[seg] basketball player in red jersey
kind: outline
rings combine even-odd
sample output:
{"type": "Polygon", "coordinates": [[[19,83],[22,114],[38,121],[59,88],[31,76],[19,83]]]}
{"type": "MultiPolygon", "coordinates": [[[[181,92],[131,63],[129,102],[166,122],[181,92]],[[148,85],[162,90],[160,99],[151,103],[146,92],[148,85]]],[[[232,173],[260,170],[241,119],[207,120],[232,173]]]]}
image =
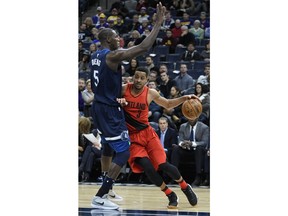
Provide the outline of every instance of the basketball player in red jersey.
{"type": "Polygon", "coordinates": [[[198,199],[191,186],[185,182],[177,168],[166,161],[166,155],[159,138],[155,131],[149,124],[148,116],[149,104],[153,101],[165,108],[170,109],[179,105],[188,99],[197,98],[195,95],[187,95],[174,99],[167,99],[163,97],[154,89],[148,88],[146,84],[148,80],[148,76],[149,70],[144,67],[138,67],[135,72],[134,77],[134,82],[122,86],[122,98],[117,101],[123,105],[125,115],[125,119],[128,129],[131,143],[130,148],[130,156],[128,161],[133,172],[138,173],[145,172],[150,181],[154,183],[157,186],[165,193],[169,200],[168,208],[178,208],[178,196],[169,188],[167,186],[160,175],[158,174],[157,170],[161,170],[164,172],[177,182],[186,196],[189,202],[192,206],[196,205],[198,199]]]}

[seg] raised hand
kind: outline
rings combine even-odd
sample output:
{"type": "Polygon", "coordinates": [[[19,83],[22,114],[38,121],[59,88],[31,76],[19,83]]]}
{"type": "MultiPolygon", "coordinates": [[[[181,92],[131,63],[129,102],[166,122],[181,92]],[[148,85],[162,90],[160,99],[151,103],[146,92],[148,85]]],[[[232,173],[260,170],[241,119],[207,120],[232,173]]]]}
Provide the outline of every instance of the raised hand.
{"type": "Polygon", "coordinates": [[[157,24],[161,25],[163,22],[165,17],[166,7],[161,5],[163,4],[161,3],[160,1],[158,5],[157,3],[156,19],[156,24],[157,24]]]}

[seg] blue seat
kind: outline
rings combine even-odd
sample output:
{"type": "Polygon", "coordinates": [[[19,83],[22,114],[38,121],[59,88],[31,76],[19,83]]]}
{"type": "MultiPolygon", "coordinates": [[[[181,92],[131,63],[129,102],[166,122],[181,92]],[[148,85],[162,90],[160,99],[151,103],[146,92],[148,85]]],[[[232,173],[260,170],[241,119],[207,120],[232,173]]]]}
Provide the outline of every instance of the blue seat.
{"type": "Polygon", "coordinates": [[[195,48],[197,51],[197,52],[201,54],[202,51],[205,50],[205,46],[195,46],[195,48]]]}
{"type": "Polygon", "coordinates": [[[190,69],[186,72],[191,76],[193,76],[191,77],[195,80],[197,80],[200,75],[204,75],[204,71],[197,69],[190,69]]]}
{"type": "Polygon", "coordinates": [[[193,65],[193,68],[191,69],[198,69],[199,71],[199,69],[204,71],[204,68],[207,63],[208,65],[208,62],[206,61],[195,61],[193,65]]]}
{"type": "Polygon", "coordinates": [[[185,52],[187,48],[183,47],[176,47],[175,49],[175,53],[179,53],[181,55],[185,52]]]}
{"type": "Polygon", "coordinates": [[[146,66],[146,61],[140,60],[139,62],[139,66],[144,67],[146,66]]]}
{"type": "Polygon", "coordinates": [[[169,47],[167,46],[162,45],[158,45],[154,47],[153,52],[155,54],[159,56],[161,60],[162,59],[166,60],[166,57],[169,53],[169,47]]]}
{"type": "Polygon", "coordinates": [[[176,62],[180,60],[181,56],[179,53],[174,53],[176,54],[168,54],[166,57],[166,61],[176,62]]]}

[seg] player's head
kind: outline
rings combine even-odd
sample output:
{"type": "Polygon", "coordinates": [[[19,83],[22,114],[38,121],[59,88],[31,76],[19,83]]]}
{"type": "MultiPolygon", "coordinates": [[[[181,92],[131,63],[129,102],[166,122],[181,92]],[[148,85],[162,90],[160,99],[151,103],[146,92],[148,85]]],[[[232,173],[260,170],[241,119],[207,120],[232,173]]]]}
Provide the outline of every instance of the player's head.
{"type": "Polygon", "coordinates": [[[145,67],[138,67],[135,72],[134,77],[134,87],[139,90],[143,88],[146,84],[148,80],[149,69],[145,67]]]}
{"type": "Polygon", "coordinates": [[[109,28],[104,28],[99,32],[98,37],[99,41],[100,41],[102,46],[105,47],[109,48],[111,50],[115,50],[119,48],[120,44],[120,39],[118,34],[113,30],[109,28]]]}

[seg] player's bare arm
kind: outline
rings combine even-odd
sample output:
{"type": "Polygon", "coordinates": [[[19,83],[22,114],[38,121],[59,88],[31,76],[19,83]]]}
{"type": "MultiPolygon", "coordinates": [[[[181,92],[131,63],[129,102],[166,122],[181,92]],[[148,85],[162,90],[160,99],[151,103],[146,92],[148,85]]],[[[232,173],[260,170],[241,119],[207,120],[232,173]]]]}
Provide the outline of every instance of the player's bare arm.
{"type": "Polygon", "coordinates": [[[176,107],[181,104],[185,101],[190,99],[193,98],[198,98],[197,96],[193,95],[185,95],[178,98],[172,99],[167,99],[164,97],[160,96],[160,95],[157,91],[153,89],[149,89],[149,95],[150,101],[148,101],[149,103],[150,104],[153,99],[155,103],[167,109],[170,109],[176,107]]]}
{"type": "Polygon", "coordinates": [[[140,44],[127,49],[118,49],[111,52],[107,55],[107,63],[112,64],[117,64],[122,61],[125,60],[129,60],[134,57],[146,53],[152,46],[161,28],[161,25],[164,19],[166,9],[164,5],[163,7],[161,2],[157,5],[157,9],[156,18],[157,16],[156,22],[151,32],[140,44]]]}

